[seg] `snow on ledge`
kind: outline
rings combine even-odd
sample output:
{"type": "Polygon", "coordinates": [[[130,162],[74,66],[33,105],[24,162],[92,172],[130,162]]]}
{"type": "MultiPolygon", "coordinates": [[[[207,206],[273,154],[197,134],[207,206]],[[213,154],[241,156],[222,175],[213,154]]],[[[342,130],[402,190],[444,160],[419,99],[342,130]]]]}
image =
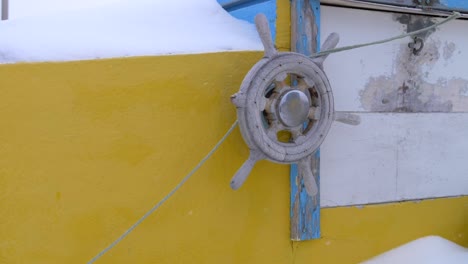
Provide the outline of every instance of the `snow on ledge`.
{"type": "Polygon", "coordinates": [[[136,56],[179,54],[213,52],[240,50],[263,50],[262,46],[254,25],[231,16],[214,0],[114,0],[108,1],[104,4],[54,12],[40,12],[44,15],[19,17],[0,22],[0,63],[62,61],[66,61],[136,56]]]}
{"type": "Polygon", "coordinates": [[[361,264],[441,264],[468,264],[468,249],[460,246],[452,242],[437,236],[429,236],[427,237],[421,238],[391,250],[361,264]]]}

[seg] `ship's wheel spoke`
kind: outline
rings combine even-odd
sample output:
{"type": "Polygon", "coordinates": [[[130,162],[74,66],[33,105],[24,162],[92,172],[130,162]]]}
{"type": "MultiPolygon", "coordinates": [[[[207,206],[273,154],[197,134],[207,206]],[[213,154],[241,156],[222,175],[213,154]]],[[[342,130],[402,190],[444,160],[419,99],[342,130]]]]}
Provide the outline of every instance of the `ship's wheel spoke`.
{"type": "Polygon", "coordinates": [[[275,119],[276,120],[271,120],[270,126],[267,131],[267,135],[271,138],[277,139],[277,134],[278,132],[286,129],[286,127],[282,125],[279,121],[275,119]]]}
{"type": "Polygon", "coordinates": [[[308,118],[311,120],[312,120],[316,121],[320,119],[320,114],[321,110],[320,106],[315,106],[317,107],[312,106],[309,110],[308,118]]]}
{"type": "Polygon", "coordinates": [[[306,77],[302,78],[297,78],[297,86],[296,84],[297,89],[301,90],[302,92],[306,92],[309,88],[313,88],[314,86],[314,82],[310,79],[306,77]]]}
{"type": "Polygon", "coordinates": [[[288,86],[287,82],[286,84],[287,75],[284,71],[283,73],[279,74],[278,75],[275,79],[274,84],[275,82],[275,92],[279,92],[282,89],[288,86]]]}
{"type": "Polygon", "coordinates": [[[291,130],[292,140],[293,142],[297,144],[304,141],[305,140],[305,136],[301,130],[302,129],[298,129],[294,130],[291,130]]]}

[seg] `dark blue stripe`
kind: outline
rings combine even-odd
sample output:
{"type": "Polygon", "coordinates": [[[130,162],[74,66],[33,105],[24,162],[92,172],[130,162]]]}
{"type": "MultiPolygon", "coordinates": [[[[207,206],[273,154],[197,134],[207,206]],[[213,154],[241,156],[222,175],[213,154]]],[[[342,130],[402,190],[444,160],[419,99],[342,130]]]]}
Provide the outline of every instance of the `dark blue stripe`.
{"type": "Polygon", "coordinates": [[[269,0],[233,0],[229,1],[225,0],[219,0],[217,1],[221,4],[223,8],[229,12],[239,9],[246,8],[252,5],[255,5],[261,3],[271,1],[269,0]]]}

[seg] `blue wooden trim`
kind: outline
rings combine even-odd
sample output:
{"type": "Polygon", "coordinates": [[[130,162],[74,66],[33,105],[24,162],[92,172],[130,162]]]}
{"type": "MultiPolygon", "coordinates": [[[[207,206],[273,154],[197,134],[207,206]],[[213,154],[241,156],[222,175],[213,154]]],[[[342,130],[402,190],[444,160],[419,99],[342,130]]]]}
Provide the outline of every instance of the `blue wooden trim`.
{"type": "MultiPolygon", "coordinates": [[[[291,197],[291,206],[290,217],[291,221],[298,221],[295,225],[299,226],[299,237],[293,237],[290,239],[297,241],[297,240],[302,241],[315,239],[319,239],[321,237],[320,220],[320,190],[316,197],[311,197],[306,193],[303,180],[300,182],[301,190],[299,193],[299,187],[296,183],[298,175],[297,165],[293,164],[291,167],[290,175],[291,197]],[[295,220],[294,210],[296,195],[299,195],[299,209],[300,213],[298,218],[295,220]]],[[[317,172],[316,179],[319,184],[320,180],[319,169],[320,159],[320,151],[318,150],[315,154],[314,161],[318,165],[316,166],[317,172]]]]}
{"type": "Polygon", "coordinates": [[[273,40],[277,39],[276,38],[276,21],[277,17],[276,12],[277,5],[276,4],[276,0],[239,0],[235,1],[229,0],[218,0],[219,3],[233,16],[239,19],[245,20],[251,23],[254,23],[254,19],[257,14],[261,13],[265,14],[268,20],[273,40]]]}
{"type": "MultiPolygon", "coordinates": [[[[291,240],[306,240],[317,239],[321,237],[320,228],[320,170],[319,166],[320,162],[320,150],[315,153],[312,163],[313,169],[318,186],[318,192],[316,196],[312,197],[308,195],[304,187],[303,179],[299,182],[297,165],[292,165],[290,173],[290,182],[291,190],[290,195],[291,240]]],[[[320,0],[294,0],[296,4],[296,13],[298,14],[295,21],[291,21],[291,23],[296,23],[297,27],[296,33],[300,41],[295,44],[295,51],[306,55],[319,51],[320,43],[320,0]],[[310,27],[306,27],[303,15],[306,8],[313,11],[317,28],[317,35],[312,38],[311,33],[307,31],[310,27]],[[316,45],[312,45],[309,41],[316,41],[316,45]],[[315,47],[318,50],[310,50],[315,47]]]]}
{"type": "Polygon", "coordinates": [[[311,45],[310,45],[309,41],[311,41],[308,36],[307,30],[309,27],[305,25],[304,18],[301,16],[297,17],[297,33],[301,35],[301,40],[296,46],[296,51],[305,55],[310,55],[315,52],[319,52],[320,42],[320,2],[317,0],[297,0],[297,11],[298,15],[304,8],[310,8],[313,10],[318,30],[317,36],[315,36],[316,42],[316,46],[317,51],[311,51],[310,49],[311,45]],[[307,2],[312,7],[306,7],[307,2]]]}

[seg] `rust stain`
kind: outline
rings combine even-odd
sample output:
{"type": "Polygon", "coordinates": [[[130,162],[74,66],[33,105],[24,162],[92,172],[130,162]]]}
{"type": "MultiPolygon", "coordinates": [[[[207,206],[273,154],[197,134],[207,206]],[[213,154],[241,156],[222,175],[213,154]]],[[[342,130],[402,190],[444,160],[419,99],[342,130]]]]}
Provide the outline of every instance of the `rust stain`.
{"type": "MultiPolygon", "coordinates": [[[[434,25],[436,23],[436,19],[435,19],[431,17],[415,15],[405,14],[394,14],[393,16],[393,20],[398,22],[405,26],[406,26],[406,32],[411,32],[427,27],[434,25]]],[[[421,33],[415,36],[419,37],[423,39],[427,39],[428,36],[435,32],[436,28],[431,30],[427,31],[421,33]]]]}
{"type": "MultiPolygon", "coordinates": [[[[418,37],[424,39],[424,47],[418,55],[413,54],[412,50],[406,45],[402,44],[396,57],[395,63],[396,67],[391,75],[386,75],[376,76],[369,79],[365,87],[360,93],[361,106],[366,110],[377,112],[455,112],[468,110],[468,80],[460,78],[439,78],[435,83],[426,81],[430,71],[439,60],[443,58],[446,62],[451,58],[457,49],[455,44],[451,42],[447,42],[443,43],[439,40],[429,39],[434,30],[420,34],[418,37]]],[[[434,24],[433,18],[404,14],[394,15],[394,20],[406,26],[406,30],[409,32],[434,24]]]]}

